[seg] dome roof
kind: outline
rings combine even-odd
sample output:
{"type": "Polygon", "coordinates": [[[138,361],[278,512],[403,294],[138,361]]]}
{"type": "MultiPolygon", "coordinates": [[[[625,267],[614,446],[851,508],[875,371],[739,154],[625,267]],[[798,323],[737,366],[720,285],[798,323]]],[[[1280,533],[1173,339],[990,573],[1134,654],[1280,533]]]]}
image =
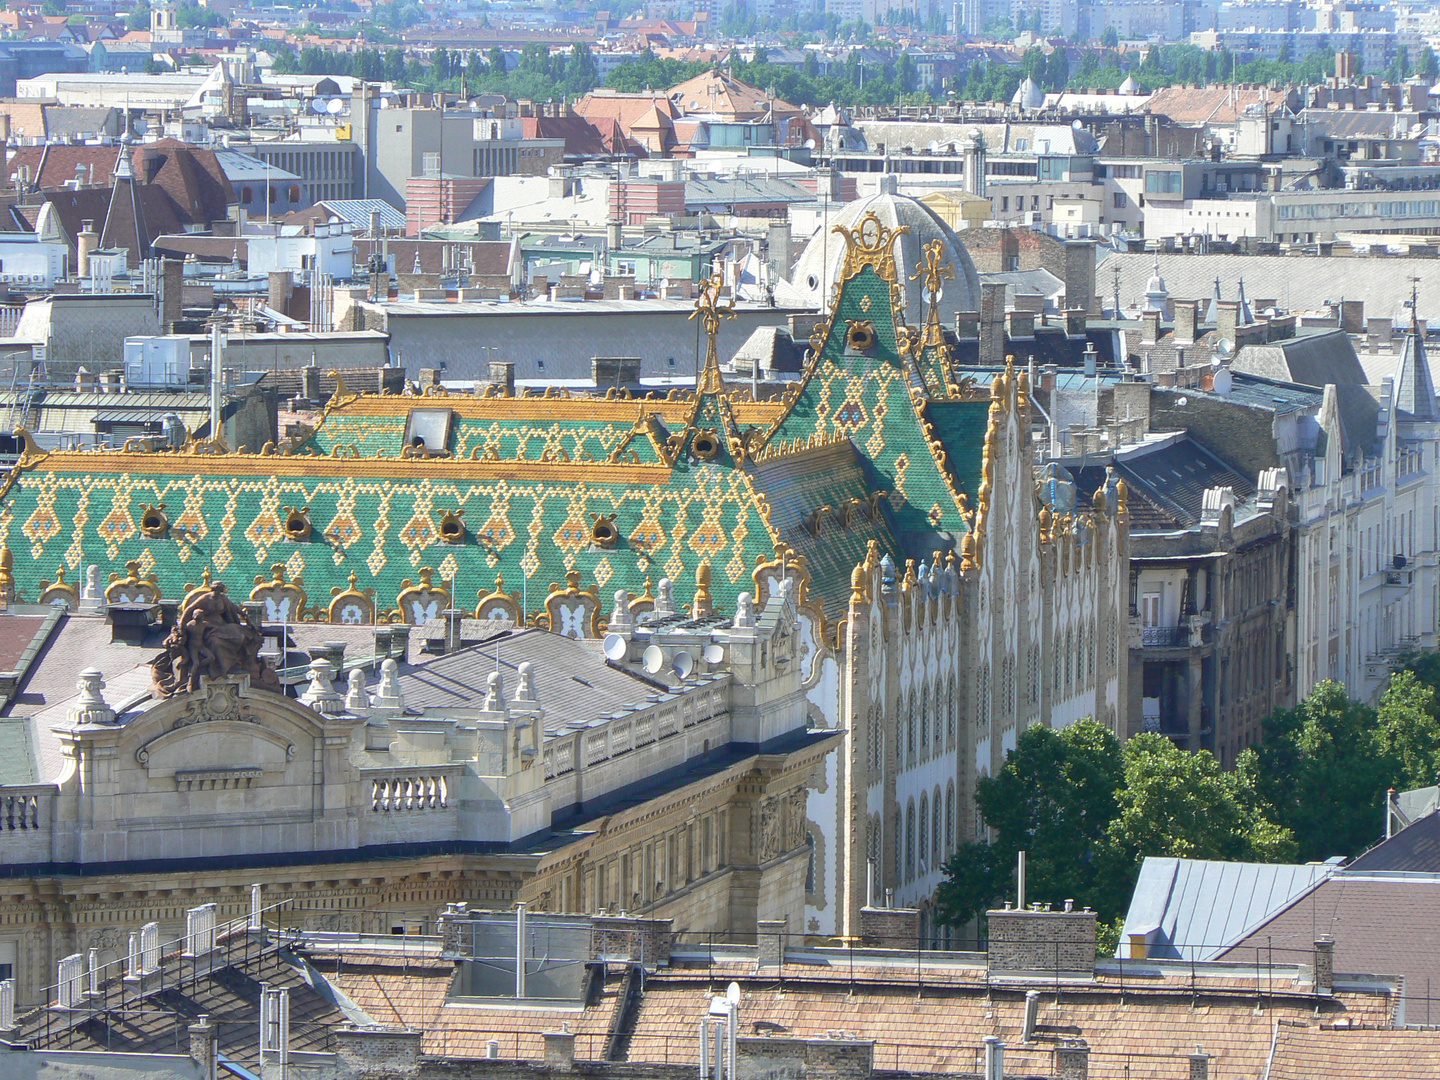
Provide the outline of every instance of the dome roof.
{"type": "Polygon", "coordinates": [[[977,273],[966,248],[955,232],[924,203],[895,193],[885,192],[848,203],[830,215],[827,223],[807,244],[786,286],[777,292],[777,300],[821,310],[828,307],[845,258],[845,240],[831,230],[837,226],[853,229],[872,211],[886,228],[909,227],[909,231],[899,237],[895,254],[905,305],[905,320],[914,326],[921,322],[924,294],[921,282],[909,280],[922,260],[922,247],[934,240],[941,240],[944,261],[950,264],[955,277],[944,282],[939,303],[942,324],[953,329],[957,313],[979,311],[980,288],[977,273]]]}
{"type": "Polygon", "coordinates": [[[1045,102],[1045,96],[1033,79],[1027,76],[1017,89],[1010,103],[1025,109],[1036,109],[1042,107],[1045,102]]]}

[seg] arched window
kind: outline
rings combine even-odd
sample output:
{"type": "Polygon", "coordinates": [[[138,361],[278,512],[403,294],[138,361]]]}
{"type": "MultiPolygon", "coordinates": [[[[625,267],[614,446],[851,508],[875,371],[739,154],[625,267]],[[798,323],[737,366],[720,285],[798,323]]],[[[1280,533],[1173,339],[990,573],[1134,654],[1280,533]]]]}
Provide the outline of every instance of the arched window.
{"type": "Polygon", "coordinates": [[[277,189],[273,185],[268,187],[268,200],[271,205],[279,201],[277,189]]]}
{"type": "Polygon", "coordinates": [[[921,691],[920,712],[920,746],[922,758],[928,758],[930,754],[930,711],[929,688],[927,684],[921,691]]]}
{"type": "Polygon", "coordinates": [[[916,729],[916,698],[912,693],[907,706],[907,765],[915,764],[917,750],[916,729]]]}
{"type": "Polygon", "coordinates": [[[943,830],[941,793],[938,784],[934,790],[932,805],[932,828],[931,832],[932,840],[931,864],[932,870],[938,870],[943,862],[942,841],[943,830]]]}
{"type": "Polygon", "coordinates": [[[956,718],[955,707],[956,703],[955,686],[955,680],[953,674],[947,677],[946,688],[946,700],[945,705],[947,737],[952,745],[956,736],[956,718]]]}
{"type": "Polygon", "coordinates": [[[945,848],[947,857],[955,851],[955,830],[956,824],[954,800],[954,785],[952,781],[947,784],[945,799],[945,848]]]}
{"type": "Polygon", "coordinates": [[[914,801],[912,798],[907,805],[905,827],[905,857],[904,880],[909,881],[914,880],[915,868],[915,838],[916,822],[914,801]]]}
{"type": "Polygon", "coordinates": [[[297,203],[301,201],[301,187],[297,184],[291,184],[288,189],[288,201],[291,203],[297,203]]]}
{"type": "Polygon", "coordinates": [[[253,189],[249,186],[242,186],[240,203],[248,205],[253,203],[254,196],[253,189]]]}
{"type": "Polygon", "coordinates": [[[918,870],[922,877],[929,872],[931,859],[928,847],[928,841],[930,833],[929,824],[929,803],[928,796],[922,792],[919,805],[918,830],[918,870]]]}

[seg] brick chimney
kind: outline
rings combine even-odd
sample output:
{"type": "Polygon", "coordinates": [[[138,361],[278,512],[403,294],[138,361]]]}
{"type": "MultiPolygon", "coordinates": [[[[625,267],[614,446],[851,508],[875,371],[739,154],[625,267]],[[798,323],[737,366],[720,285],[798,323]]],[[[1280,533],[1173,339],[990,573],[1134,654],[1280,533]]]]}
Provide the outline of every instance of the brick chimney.
{"type": "Polygon", "coordinates": [[[1174,341],[1176,345],[1185,346],[1193,344],[1196,335],[1197,313],[1197,301],[1191,300],[1178,300],[1173,303],[1174,311],[1174,341]]]}
{"type": "Polygon", "coordinates": [[[1089,1050],[1087,1042],[1078,1039],[1061,1041],[1055,1052],[1055,1074],[1058,1080],[1088,1080],[1088,1064],[1089,1050]]]}
{"type": "Polygon", "coordinates": [[[988,960],[990,975],[1000,974],[1093,977],[1096,955],[1096,914],[1091,911],[1044,911],[1037,906],[1023,910],[992,910],[987,913],[990,934],[988,960]]]}
{"type": "Polygon", "coordinates": [[[1189,1072],[1189,1080],[1209,1080],[1209,1064],[1210,1056],[1204,1053],[1201,1048],[1197,1046],[1197,1051],[1189,1056],[1190,1067],[1189,1072]]]}
{"type": "Polygon", "coordinates": [[[1000,366],[1004,364],[1005,342],[1005,315],[1004,310],[1006,286],[1002,283],[983,282],[981,286],[981,299],[978,362],[981,366],[1000,366]]]}
{"type": "Polygon", "coordinates": [[[778,966],[783,962],[786,921],[757,920],[757,942],[758,946],[757,961],[759,966],[778,966]]]}
{"type": "Polygon", "coordinates": [[[1240,306],[1238,301],[1230,301],[1222,300],[1217,304],[1216,321],[1217,336],[1234,344],[1239,324],[1239,316],[1240,306]]]}
{"type": "Polygon", "coordinates": [[[884,908],[867,906],[861,909],[860,920],[861,939],[868,945],[885,948],[914,950],[918,944],[920,925],[919,910],[912,908],[884,908]]]}
{"type": "Polygon", "coordinates": [[[1161,314],[1157,311],[1146,311],[1141,314],[1141,344],[1154,344],[1158,341],[1160,326],[1161,314]]]}
{"type": "Polygon", "coordinates": [[[1314,942],[1314,986],[1317,994],[1329,994],[1333,991],[1334,939],[1328,935],[1323,935],[1314,942]]]}

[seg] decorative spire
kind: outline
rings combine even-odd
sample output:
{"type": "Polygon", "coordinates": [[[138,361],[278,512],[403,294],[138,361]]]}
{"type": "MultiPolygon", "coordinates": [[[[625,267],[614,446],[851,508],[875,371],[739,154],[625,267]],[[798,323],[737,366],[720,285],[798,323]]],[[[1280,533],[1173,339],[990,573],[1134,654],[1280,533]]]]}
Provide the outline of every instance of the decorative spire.
{"type": "Polygon", "coordinates": [[[734,297],[727,297],[728,302],[722,304],[721,298],[724,287],[722,275],[717,274],[702,282],[700,291],[689,319],[693,322],[698,316],[707,338],[707,351],[705,363],[697,383],[697,394],[718,394],[724,392],[724,381],[720,371],[717,348],[718,333],[723,319],[736,317],[734,297]]]}

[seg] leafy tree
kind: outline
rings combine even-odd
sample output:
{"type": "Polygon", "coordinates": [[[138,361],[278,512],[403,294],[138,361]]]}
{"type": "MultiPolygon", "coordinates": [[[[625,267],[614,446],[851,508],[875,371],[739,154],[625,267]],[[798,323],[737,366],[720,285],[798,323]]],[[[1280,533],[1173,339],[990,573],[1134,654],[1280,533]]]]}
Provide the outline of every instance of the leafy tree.
{"type": "Polygon", "coordinates": [[[142,0],[126,17],[127,28],[131,30],[148,30],[150,26],[151,8],[148,0],[142,0]]]}
{"type": "Polygon", "coordinates": [[[1440,776],[1440,723],[1437,719],[1437,701],[1434,687],[1423,682],[1414,671],[1402,669],[1393,674],[1380,702],[1378,713],[1380,750],[1392,769],[1392,785],[1401,791],[1435,784],[1440,776]]]}
{"type": "Polygon", "coordinates": [[[1433,49],[1427,44],[1422,49],[1419,55],[1416,70],[1417,74],[1429,80],[1434,80],[1440,76],[1440,64],[1433,49]]]}
{"type": "Polygon", "coordinates": [[[66,6],[64,0],[43,0],[41,7],[42,13],[47,16],[57,16],[66,14],[66,6]]]}
{"type": "Polygon", "coordinates": [[[581,42],[574,45],[565,67],[565,88],[567,93],[574,95],[586,94],[600,84],[598,66],[588,44],[581,42]]]}
{"type": "Polygon", "coordinates": [[[1108,48],[1114,48],[1118,46],[1119,42],[1119,37],[1116,28],[1112,25],[1107,25],[1101,35],[1100,40],[1102,45],[1108,48]]]}
{"type": "Polygon", "coordinates": [[[191,3],[180,3],[176,9],[176,21],[179,26],[185,28],[211,28],[225,25],[225,19],[219,12],[191,3]]]}
{"type": "Polygon", "coordinates": [[[915,65],[908,52],[903,52],[897,60],[895,67],[895,81],[902,93],[907,94],[915,91],[918,84],[918,73],[915,65]]]}
{"type": "Polygon", "coordinates": [[[1253,788],[1235,773],[1225,772],[1209,751],[1188,752],[1180,749],[1168,738],[1158,734],[1138,734],[1124,746],[1124,782],[1117,794],[1119,810],[1107,833],[1121,859],[1117,865],[1129,867],[1133,875],[1144,855],[1239,861],[1288,861],[1296,851],[1292,835],[1264,819],[1250,798],[1253,788]]]}
{"type": "Polygon", "coordinates": [[[1254,775],[1255,788],[1276,813],[1276,823],[1293,831],[1302,861],[1317,861],[1336,855],[1354,855],[1369,845],[1379,833],[1384,792],[1391,782],[1392,764],[1380,750],[1376,737],[1377,719],[1374,709],[1349,699],[1343,685],[1328,680],[1317,685],[1294,709],[1276,711],[1264,723],[1264,740],[1256,753],[1254,775]]]}
{"type": "Polygon", "coordinates": [[[960,925],[1012,890],[1017,851],[1027,850],[1027,875],[1033,895],[1057,901],[1070,898],[1106,913],[1124,905],[1129,893],[1117,893],[1096,869],[1104,857],[1106,830],[1117,811],[1116,792],[1124,776],[1119,743],[1107,728],[1087,719],[1059,731],[1035,725],[1022,734],[998,775],[977,782],[976,805],[993,834],[993,844],[964,844],[946,865],[946,880],[937,892],[937,901],[947,921],[960,925]]]}
{"type": "Polygon", "coordinates": [[[403,50],[397,47],[391,47],[386,52],[383,64],[383,80],[393,83],[398,83],[403,79],[405,66],[405,55],[403,50]]]}
{"type": "Polygon", "coordinates": [[[489,66],[493,74],[504,75],[507,71],[507,60],[504,51],[500,46],[497,45],[492,47],[489,53],[489,66]]]}

